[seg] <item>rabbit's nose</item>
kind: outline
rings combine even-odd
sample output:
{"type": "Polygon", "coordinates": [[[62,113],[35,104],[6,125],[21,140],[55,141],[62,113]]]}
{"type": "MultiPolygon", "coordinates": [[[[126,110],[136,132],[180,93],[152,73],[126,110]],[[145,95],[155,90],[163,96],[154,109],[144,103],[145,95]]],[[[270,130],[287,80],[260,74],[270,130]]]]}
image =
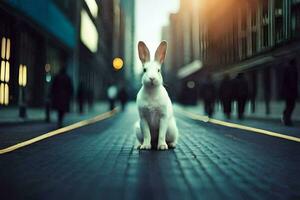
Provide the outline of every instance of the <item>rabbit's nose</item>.
{"type": "Polygon", "coordinates": [[[150,77],[149,76],[150,81],[154,81],[155,79],[156,78],[150,77]]]}

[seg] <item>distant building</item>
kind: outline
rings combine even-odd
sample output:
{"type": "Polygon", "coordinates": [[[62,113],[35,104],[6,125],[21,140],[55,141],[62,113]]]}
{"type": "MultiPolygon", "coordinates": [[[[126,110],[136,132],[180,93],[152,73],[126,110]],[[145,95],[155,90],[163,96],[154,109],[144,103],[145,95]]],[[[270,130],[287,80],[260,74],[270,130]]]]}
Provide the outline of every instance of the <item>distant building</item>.
{"type": "Polygon", "coordinates": [[[219,0],[213,0],[201,1],[193,0],[189,2],[182,0],[179,12],[170,16],[170,26],[168,27],[169,33],[164,33],[165,37],[168,37],[172,53],[168,55],[166,62],[171,66],[170,70],[173,74],[177,73],[179,69],[198,59],[202,61],[203,66],[199,71],[181,79],[183,84],[183,80],[187,80],[191,79],[197,83],[201,81],[203,75],[207,73],[213,73],[215,78],[218,79],[225,73],[229,73],[233,76],[240,72],[245,72],[248,80],[251,82],[251,92],[252,98],[262,100],[266,98],[277,99],[281,98],[280,89],[283,66],[287,61],[293,57],[297,57],[300,53],[300,1],[296,0],[261,0],[257,1],[237,0],[222,1],[221,6],[219,0]]]}
{"type": "Polygon", "coordinates": [[[105,92],[111,82],[115,82],[115,84],[127,84],[128,88],[132,87],[130,86],[133,76],[133,69],[134,47],[133,49],[134,41],[134,34],[135,28],[134,24],[135,12],[134,10],[135,6],[135,0],[112,0],[110,1],[101,1],[102,8],[100,13],[101,17],[100,27],[100,52],[104,59],[103,68],[101,68],[102,72],[102,77],[101,79],[103,82],[105,90],[101,92],[103,98],[105,96],[105,92]],[[121,70],[117,71],[113,69],[112,64],[114,58],[120,58],[124,61],[124,65],[121,70]]]}

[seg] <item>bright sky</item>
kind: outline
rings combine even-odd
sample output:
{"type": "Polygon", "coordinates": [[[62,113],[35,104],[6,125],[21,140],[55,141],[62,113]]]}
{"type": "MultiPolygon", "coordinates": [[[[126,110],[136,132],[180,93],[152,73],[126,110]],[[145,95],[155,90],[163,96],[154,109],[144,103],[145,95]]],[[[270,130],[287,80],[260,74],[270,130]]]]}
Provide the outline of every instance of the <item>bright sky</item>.
{"type": "Polygon", "coordinates": [[[137,47],[138,41],[144,41],[150,50],[151,58],[153,58],[155,51],[161,40],[161,28],[169,23],[169,14],[177,12],[179,8],[180,4],[179,0],[136,0],[136,32],[135,39],[136,37],[135,48],[136,54],[135,58],[136,60],[135,65],[138,72],[141,71],[141,63],[138,57],[137,47]]]}

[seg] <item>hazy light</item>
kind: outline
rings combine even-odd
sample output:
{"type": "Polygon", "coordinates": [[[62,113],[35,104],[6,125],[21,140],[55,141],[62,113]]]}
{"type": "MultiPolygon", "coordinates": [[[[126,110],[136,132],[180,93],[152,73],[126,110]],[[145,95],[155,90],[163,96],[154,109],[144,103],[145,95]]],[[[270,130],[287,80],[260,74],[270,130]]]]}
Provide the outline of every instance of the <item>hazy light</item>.
{"type": "Polygon", "coordinates": [[[97,51],[98,47],[98,33],[96,28],[94,24],[86,12],[87,11],[82,10],[81,13],[81,23],[80,36],[81,40],[87,48],[88,48],[94,53],[97,51]]]}
{"type": "Polygon", "coordinates": [[[96,18],[98,14],[98,6],[95,0],[85,0],[86,3],[90,11],[94,18],[96,18]]]}
{"type": "Polygon", "coordinates": [[[23,67],[23,86],[25,87],[27,83],[27,67],[25,64],[23,67]]]}
{"type": "Polygon", "coordinates": [[[115,58],[113,61],[113,65],[114,69],[119,70],[123,67],[123,60],[120,58],[115,58]]]}
{"type": "Polygon", "coordinates": [[[10,55],[11,43],[9,38],[7,39],[6,50],[6,59],[9,60],[10,59],[10,55]]]}
{"type": "Polygon", "coordinates": [[[51,82],[51,78],[52,79],[50,74],[47,74],[46,77],[46,82],[49,82],[47,83],[51,82]]]}
{"type": "Polygon", "coordinates": [[[5,80],[5,61],[1,61],[1,69],[0,76],[0,80],[3,81],[5,80]]]}
{"type": "Polygon", "coordinates": [[[19,67],[19,76],[18,81],[20,86],[22,86],[23,81],[22,80],[23,67],[22,63],[19,67]]]}
{"type": "Polygon", "coordinates": [[[10,76],[10,64],[7,60],[6,63],[5,76],[5,82],[9,82],[10,76]]]}
{"type": "MultiPolygon", "coordinates": [[[[136,36],[135,47],[136,55],[135,57],[136,61],[135,65],[137,66],[142,66],[138,58],[137,49],[136,51],[138,41],[142,40],[145,42],[149,49],[152,57],[154,57],[154,52],[161,41],[161,37],[162,27],[168,25],[169,21],[169,14],[177,12],[179,8],[180,4],[179,0],[136,0],[136,36]]],[[[142,69],[141,67],[137,67],[137,71],[141,71],[142,69]]]]}
{"type": "Polygon", "coordinates": [[[188,81],[187,83],[187,87],[191,89],[195,87],[195,82],[193,81],[188,81]]]}
{"type": "Polygon", "coordinates": [[[2,38],[1,49],[1,58],[4,59],[5,59],[6,45],[6,38],[4,37],[2,38]]]}
{"type": "Polygon", "coordinates": [[[46,72],[50,72],[51,68],[51,65],[50,64],[46,64],[45,66],[45,70],[46,72]]]}
{"type": "Polygon", "coordinates": [[[25,87],[27,83],[27,66],[25,65],[20,64],[19,69],[19,85],[25,87]]]}

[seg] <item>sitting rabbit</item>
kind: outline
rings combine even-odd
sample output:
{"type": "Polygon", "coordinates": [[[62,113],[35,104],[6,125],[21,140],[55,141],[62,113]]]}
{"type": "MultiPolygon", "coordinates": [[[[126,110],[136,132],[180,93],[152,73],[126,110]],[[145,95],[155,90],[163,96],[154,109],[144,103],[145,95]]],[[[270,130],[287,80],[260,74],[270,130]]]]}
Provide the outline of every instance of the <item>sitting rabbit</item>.
{"type": "Polygon", "coordinates": [[[163,81],[161,73],[161,65],[165,58],[167,47],[167,42],[163,40],[160,44],[155,53],[155,61],[150,61],[150,53],[145,43],[140,41],[138,44],[138,49],[139,57],[142,63],[143,67],[142,86],[137,95],[136,101],[140,119],[135,124],[135,131],[139,145],[137,147],[140,149],[150,149],[156,146],[158,150],[165,150],[169,148],[175,148],[178,137],[178,131],[173,112],[172,104],[167,92],[163,85],[163,81]]]}

